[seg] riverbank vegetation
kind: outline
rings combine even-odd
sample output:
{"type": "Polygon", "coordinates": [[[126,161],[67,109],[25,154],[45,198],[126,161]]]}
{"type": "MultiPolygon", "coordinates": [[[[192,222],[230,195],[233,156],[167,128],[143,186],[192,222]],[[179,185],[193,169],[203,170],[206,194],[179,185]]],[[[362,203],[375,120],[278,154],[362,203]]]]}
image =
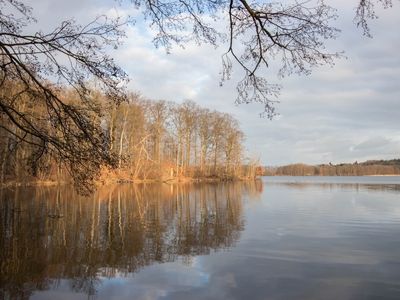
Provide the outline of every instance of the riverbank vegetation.
{"type": "Polygon", "coordinates": [[[316,165],[294,164],[277,167],[265,167],[263,171],[263,175],[276,176],[361,176],[384,175],[400,175],[400,159],[393,159],[391,160],[371,160],[359,163],[357,161],[353,163],[327,164],[316,165]]]}
{"type": "MultiPolygon", "coordinates": [[[[191,101],[186,101],[180,104],[164,101],[151,101],[137,94],[130,94],[125,102],[117,104],[98,91],[90,94],[90,103],[82,103],[77,93],[70,90],[62,90],[59,97],[76,110],[87,115],[85,127],[101,129],[90,137],[102,145],[105,150],[104,156],[113,157],[112,166],[102,165],[98,173],[92,165],[91,157],[87,157],[82,163],[79,159],[65,164],[65,160],[74,159],[66,152],[61,151],[49,142],[44,146],[32,131],[28,133],[8,118],[0,114],[0,179],[2,184],[14,184],[31,182],[70,182],[73,178],[78,186],[83,183],[85,189],[90,189],[95,181],[103,183],[111,182],[148,181],[228,180],[255,176],[255,163],[249,163],[245,165],[243,148],[244,134],[240,129],[238,121],[228,114],[202,108],[191,101]]],[[[75,154],[86,155],[91,153],[80,150],[92,147],[82,138],[75,140],[64,139],[74,133],[74,125],[68,122],[53,127],[44,106],[39,100],[35,104],[22,98],[18,102],[10,103],[11,107],[22,115],[26,124],[33,124],[59,145],[72,147],[76,150],[75,154]],[[65,136],[65,130],[69,130],[69,134],[65,136]]],[[[15,94],[19,87],[10,83],[3,92],[6,96],[15,94]]]]}

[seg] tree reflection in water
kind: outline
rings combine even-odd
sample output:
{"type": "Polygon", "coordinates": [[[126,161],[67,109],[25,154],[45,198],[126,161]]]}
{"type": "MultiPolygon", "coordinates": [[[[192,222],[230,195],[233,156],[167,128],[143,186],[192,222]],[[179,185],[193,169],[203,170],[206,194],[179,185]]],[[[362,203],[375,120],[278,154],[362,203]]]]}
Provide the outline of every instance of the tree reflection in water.
{"type": "Polygon", "coordinates": [[[127,275],[155,262],[172,262],[179,258],[189,261],[191,256],[208,254],[212,251],[232,247],[239,238],[244,227],[243,202],[244,197],[252,198],[261,192],[262,187],[261,182],[238,183],[178,185],[155,184],[147,185],[123,185],[103,188],[90,198],[84,198],[76,195],[70,187],[48,188],[18,188],[14,190],[0,190],[0,246],[1,252],[0,299],[28,299],[35,290],[43,290],[56,287],[64,279],[68,279],[72,290],[92,295],[96,294],[96,288],[101,282],[99,277],[111,277],[127,275]]]}

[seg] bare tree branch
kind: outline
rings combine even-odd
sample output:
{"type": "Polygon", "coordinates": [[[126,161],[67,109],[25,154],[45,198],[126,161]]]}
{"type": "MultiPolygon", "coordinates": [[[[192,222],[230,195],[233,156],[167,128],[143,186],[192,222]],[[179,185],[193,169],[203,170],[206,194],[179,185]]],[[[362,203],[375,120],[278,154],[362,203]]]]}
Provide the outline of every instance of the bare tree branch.
{"type": "MultiPolygon", "coordinates": [[[[280,88],[273,84],[262,75],[265,69],[269,67],[271,62],[276,60],[280,66],[277,74],[282,77],[293,73],[300,74],[308,74],[316,67],[323,65],[330,65],[342,54],[326,50],[324,45],[326,40],[334,39],[340,31],[331,25],[332,21],[336,19],[336,10],[326,4],[321,0],[314,0],[283,2],[236,0],[131,0],[138,8],[142,9],[146,17],[151,23],[151,27],[156,30],[155,42],[156,46],[164,46],[169,51],[173,42],[181,46],[192,40],[217,45],[228,39],[227,51],[222,55],[222,69],[221,84],[230,79],[234,64],[244,71],[243,79],[237,84],[238,96],[235,103],[262,102],[266,110],[261,114],[271,118],[275,115],[274,104],[280,88]],[[227,17],[228,34],[225,36],[207,21],[214,19],[226,21],[223,17],[227,17]]],[[[359,0],[355,19],[356,25],[362,27],[364,34],[369,35],[368,19],[376,18],[374,3],[379,2],[386,8],[392,6],[392,0],[359,0]]]]}
{"type": "MultiPolygon", "coordinates": [[[[0,9],[0,78],[2,93],[0,100],[0,115],[4,117],[21,131],[22,135],[14,133],[15,138],[25,142],[29,141],[39,149],[32,160],[32,170],[38,167],[36,164],[44,153],[54,153],[65,163],[77,185],[85,190],[91,189],[93,181],[98,174],[101,166],[106,165],[111,166],[115,165],[115,159],[108,149],[106,136],[100,125],[102,116],[101,110],[92,97],[93,84],[107,96],[109,100],[118,103],[125,100],[125,92],[123,86],[127,79],[125,72],[105,53],[108,47],[118,47],[124,34],[122,30],[123,23],[121,19],[110,19],[105,16],[100,16],[84,26],[76,24],[73,20],[64,21],[50,33],[37,32],[32,34],[25,34],[22,29],[35,20],[31,15],[31,9],[18,0],[0,0],[0,7],[14,8],[15,14],[5,14],[0,9]],[[30,107],[39,108],[40,114],[32,110],[28,115],[21,107],[22,103],[30,107]],[[69,98],[63,95],[65,88],[72,90],[76,96],[69,98]],[[30,136],[28,140],[26,134],[30,136]]],[[[0,125],[10,131],[10,127],[4,123],[0,125]]]]}

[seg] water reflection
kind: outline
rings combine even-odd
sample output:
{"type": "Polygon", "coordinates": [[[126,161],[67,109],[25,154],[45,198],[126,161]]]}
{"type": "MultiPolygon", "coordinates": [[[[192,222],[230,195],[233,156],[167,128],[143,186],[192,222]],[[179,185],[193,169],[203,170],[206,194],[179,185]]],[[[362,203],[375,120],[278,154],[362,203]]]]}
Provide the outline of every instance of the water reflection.
{"type": "Polygon", "coordinates": [[[315,189],[343,190],[360,191],[372,191],[383,192],[381,191],[389,192],[391,191],[396,193],[400,192],[400,184],[379,184],[357,183],[321,183],[299,182],[266,182],[266,184],[271,185],[280,185],[285,187],[298,190],[315,189]]]}
{"type": "Polygon", "coordinates": [[[263,190],[260,182],[254,183],[239,183],[177,186],[169,185],[132,185],[103,188],[95,195],[90,198],[78,197],[69,187],[53,188],[29,188],[0,191],[0,246],[1,252],[0,299],[28,299],[34,291],[54,288],[65,279],[69,279],[70,289],[76,292],[83,292],[88,295],[95,295],[97,288],[101,283],[99,278],[121,276],[135,272],[155,262],[171,262],[180,257],[189,260],[191,256],[208,254],[212,251],[232,247],[239,238],[241,232],[244,228],[243,205],[243,197],[255,196],[263,190]]]}

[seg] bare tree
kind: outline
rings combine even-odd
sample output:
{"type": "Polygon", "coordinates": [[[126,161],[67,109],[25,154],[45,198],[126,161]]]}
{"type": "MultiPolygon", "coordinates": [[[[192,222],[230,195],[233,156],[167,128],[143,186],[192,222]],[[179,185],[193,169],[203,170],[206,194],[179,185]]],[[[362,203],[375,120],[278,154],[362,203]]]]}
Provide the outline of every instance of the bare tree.
{"type": "Polygon", "coordinates": [[[217,167],[219,163],[218,159],[220,153],[222,149],[222,143],[223,137],[225,133],[224,130],[226,130],[226,120],[222,114],[217,112],[213,112],[211,115],[211,137],[213,153],[213,172],[215,177],[217,174],[217,167]]]}
{"type": "Polygon", "coordinates": [[[200,172],[204,172],[207,159],[207,154],[209,151],[211,147],[212,143],[212,125],[210,121],[212,117],[212,113],[210,111],[205,109],[206,110],[202,110],[199,114],[198,127],[198,133],[200,141],[200,172]]]}
{"type": "Polygon", "coordinates": [[[225,133],[223,137],[223,148],[225,156],[225,175],[229,177],[237,176],[237,168],[241,166],[242,162],[243,147],[244,133],[240,130],[238,122],[231,116],[227,114],[224,115],[225,120],[226,128],[224,129],[225,133]]]}
{"type": "Polygon", "coordinates": [[[35,149],[30,158],[31,171],[35,173],[39,165],[40,158],[47,153],[53,153],[65,163],[77,185],[87,190],[102,165],[115,166],[116,160],[110,152],[104,131],[101,126],[102,118],[101,108],[93,99],[91,88],[95,86],[111,101],[119,103],[126,98],[122,86],[127,76],[104,51],[108,46],[117,47],[123,34],[120,19],[110,19],[102,15],[84,26],[76,24],[73,20],[64,21],[52,31],[47,33],[39,32],[28,33],[30,24],[35,21],[30,7],[18,0],[0,0],[0,87],[2,91],[0,101],[1,128],[19,142],[31,144],[35,149]],[[75,99],[65,98],[62,91],[66,86],[75,93],[75,99]],[[25,108],[40,107],[42,112],[38,113],[31,109],[21,109],[21,102],[26,103],[25,108]]]}
{"type": "Polygon", "coordinates": [[[191,153],[194,147],[192,147],[192,142],[194,135],[196,127],[197,113],[197,105],[192,101],[187,100],[181,105],[183,118],[184,132],[185,155],[184,165],[187,169],[191,163],[191,153]]]}
{"type": "Polygon", "coordinates": [[[150,120],[150,131],[152,132],[153,146],[153,157],[156,162],[161,163],[161,159],[162,151],[161,151],[163,136],[165,132],[165,124],[167,116],[168,111],[168,107],[166,101],[157,101],[159,102],[154,102],[150,104],[149,110],[150,120]]]}

